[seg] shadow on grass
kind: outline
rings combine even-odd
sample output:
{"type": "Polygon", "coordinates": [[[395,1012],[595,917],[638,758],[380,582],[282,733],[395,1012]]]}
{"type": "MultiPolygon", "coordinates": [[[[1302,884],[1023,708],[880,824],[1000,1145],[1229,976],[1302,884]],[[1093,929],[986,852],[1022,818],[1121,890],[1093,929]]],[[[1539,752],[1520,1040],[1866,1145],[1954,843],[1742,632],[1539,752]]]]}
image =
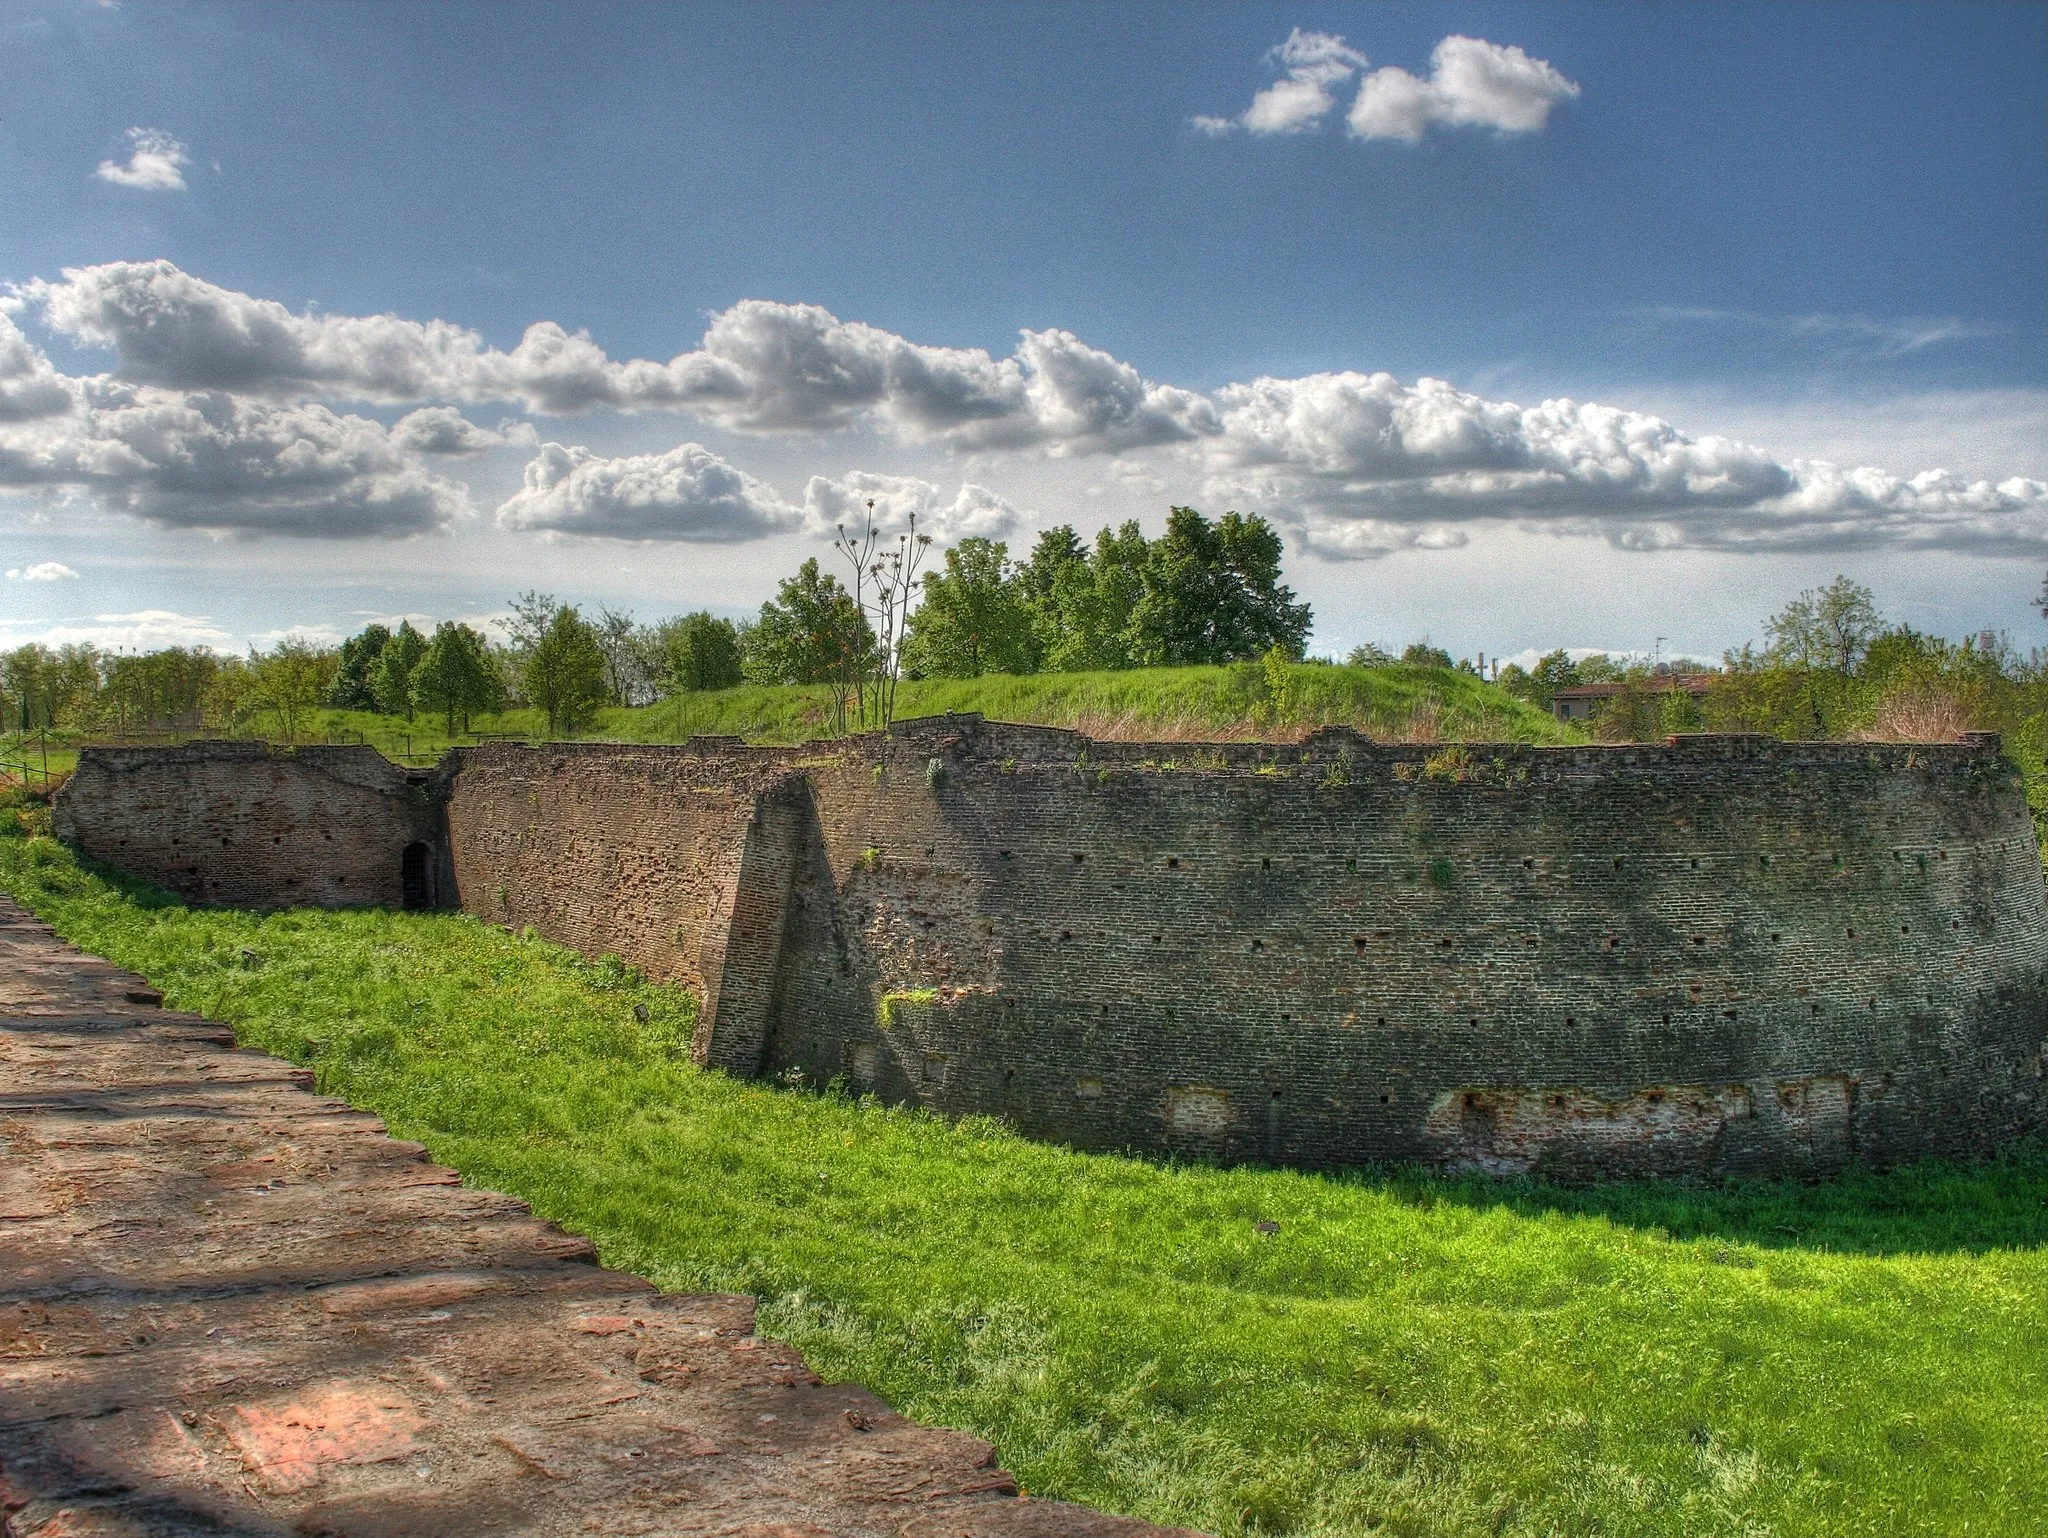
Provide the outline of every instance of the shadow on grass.
{"type": "Polygon", "coordinates": [[[1822,1181],[1748,1180],[1709,1186],[1666,1181],[1572,1188],[1522,1178],[1498,1182],[1483,1176],[1438,1177],[1417,1169],[1355,1177],[1417,1207],[1453,1204],[1479,1210],[1503,1209],[1528,1217],[1552,1213],[1599,1217],[1676,1240],[1720,1239],[1760,1246],[1855,1254],[1972,1253],[2048,1245],[2048,1143],[2028,1139],[1979,1164],[1928,1160],[1881,1172],[1856,1168],[1822,1181]]]}

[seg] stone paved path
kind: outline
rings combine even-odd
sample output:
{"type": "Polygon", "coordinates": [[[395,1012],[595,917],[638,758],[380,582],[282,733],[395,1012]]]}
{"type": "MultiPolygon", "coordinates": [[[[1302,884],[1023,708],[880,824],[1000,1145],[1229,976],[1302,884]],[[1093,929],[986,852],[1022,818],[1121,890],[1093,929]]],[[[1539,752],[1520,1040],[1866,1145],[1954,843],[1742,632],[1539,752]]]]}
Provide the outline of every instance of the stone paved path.
{"type": "Polygon", "coordinates": [[[640,1279],[598,1268],[590,1244],[539,1221],[509,1196],[468,1188],[370,1116],[311,1092],[308,1072],[235,1046],[226,1026],[166,1010],[144,981],[73,949],[0,896],[0,1502],[8,1538],[152,1535],[411,1535],[698,1534],[761,1538],[1165,1538],[1160,1529],[1059,1503],[1021,1498],[982,1440],[914,1425],[856,1386],[822,1384],[790,1347],[754,1335],[751,1298],[661,1295],[640,1279]]]}

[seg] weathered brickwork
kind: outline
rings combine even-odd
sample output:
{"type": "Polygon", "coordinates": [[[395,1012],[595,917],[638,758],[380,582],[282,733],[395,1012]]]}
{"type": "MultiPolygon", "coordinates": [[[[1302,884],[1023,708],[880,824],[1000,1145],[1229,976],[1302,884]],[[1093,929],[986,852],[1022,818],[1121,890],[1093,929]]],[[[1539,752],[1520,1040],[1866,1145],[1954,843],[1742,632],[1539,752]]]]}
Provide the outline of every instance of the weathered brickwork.
{"type": "MultiPolygon", "coordinates": [[[[750,970],[729,948],[760,963],[759,879],[742,880],[764,857],[756,826],[756,801],[783,773],[784,752],[745,749],[728,739],[698,739],[681,748],[598,745],[492,746],[451,754],[445,768],[455,887],[463,908],[499,923],[532,928],[589,954],[616,953],[660,978],[678,981],[707,1000],[706,1019],[725,1015],[738,1004],[722,996],[727,976],[750,970]],[[736,906],[747,908],[750,924],[734,925],[736,906]]],[[[767,944],[779,933],[779,919],[769,919],[767,944]]]]}
{"type": "Polygon", "coordinates": [[[175,748],[96,748],[87,750],[56,804],[56,831],[86,855],[148,879],[193,902],[243,906],[369,904],[435,906],[448,884],[442,797],[430,774],[399,769],[370,747],[278,748],[255,742],[218,740],[175,748]]]}
{"type": "Polygon", "coordinates": [[[2021,787],[1993,741],[1913,748],[1684,737],[1663,748],[1384,747],[1336,730],[1297,746],[1141,746],[958,717],[805,749],[496,746],[454,754],[441,770],[453,894],[467,910],[631,961],[701,992],[700,1060],[737,1073],[794,1073],[956,1113],[984,1110],[1072,1144],[1329,1168],[1387,1159],[1563,1177],[1814,1170],[1935,1153],[1975,1154],[2048,1121],[2048,907],[2021,787]]]}

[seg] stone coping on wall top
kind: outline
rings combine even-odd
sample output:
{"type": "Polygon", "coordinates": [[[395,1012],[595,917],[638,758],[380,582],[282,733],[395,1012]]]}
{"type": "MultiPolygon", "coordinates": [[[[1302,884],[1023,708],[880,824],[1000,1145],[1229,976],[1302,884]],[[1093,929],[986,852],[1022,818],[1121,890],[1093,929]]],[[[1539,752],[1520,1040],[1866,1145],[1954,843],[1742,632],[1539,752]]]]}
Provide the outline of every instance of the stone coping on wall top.
{"type": "Polygon", "coordinates": [[[122,770],[162,762],[292,758],[315,768],[369,770],[417,783],[473,760],[485,763],[543,752],[564,758],[719,758],[770,771],[913,751],[1041,768],[1170,766],[1184,773],[1234,773],[1321,769],[1346,760],[1434,766],[1430,778],[1460,779],[1463,761],[1476,771],[1505,762],[1552,767],[1767,759],[1786,764],[1865,766],[1891,758],[1902,769],[1921,765],[1930,751],[1951,763],[1998,759],[2003,742],[1996,732],[1968,732],[1946,743],[1787,742],[1761,733],[1679,733],[1656,743],[1531,744],[1507,742],[1390,743],[1374,740],[1347,726],[1323,726],[1299,742],[1241,741],[1143,742],[1092,738],[1070,728],[989,720],[979,713],[948,714],[897,721],[885,730],[789,745],[756,745],[734,735],[697,735],[680,744],[495,739],[448,749],[435,770],[405,769],[368,744],[288,745],[257,739],[201,738],[179,745],[85,745],[79,759],[122,770]]]}

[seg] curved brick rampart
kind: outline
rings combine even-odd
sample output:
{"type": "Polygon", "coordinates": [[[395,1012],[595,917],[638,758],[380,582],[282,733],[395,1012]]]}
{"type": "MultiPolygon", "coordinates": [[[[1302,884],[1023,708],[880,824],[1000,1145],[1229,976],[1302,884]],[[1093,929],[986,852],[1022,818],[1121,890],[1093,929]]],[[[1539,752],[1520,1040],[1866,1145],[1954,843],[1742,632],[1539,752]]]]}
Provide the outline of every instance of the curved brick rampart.
{"type": "MultiPolygon", "coordinates": [[[[260,741],[198,741],[177,748],[99,747],[85,749],[55,805],[57,833],[88,856],[145,877],[192,902],[243,906],[381,904],[405,903],[404,850],[415,843],[438,848],[443,824],[439,796],[429,774],[401,769],[367,746],[281,748],[260,741]]],[[[424,874],[428,902],[443,874],[431,862],[424,874]]]]}
{"type": "Polygon", "coordinates": [[[803,749],[498,745],[454,753],[440,771],[453,899],[472,912],[631,961],[701,992],[700,1060],[738,1073],[791,1072],[953,1112],[990,1111],[1075,1145],[1330,1167],[1388,1159],[1564,1176],[1806,1171],[1984,1149],[2043,1124],[2048,904],[2019,780],[1992,740],[1904,748],[1702,736],[1655,747],[1384,746],[1332,730],[1298,746],[1097,744],[1073,733],[955,717],[803,749]]]}

